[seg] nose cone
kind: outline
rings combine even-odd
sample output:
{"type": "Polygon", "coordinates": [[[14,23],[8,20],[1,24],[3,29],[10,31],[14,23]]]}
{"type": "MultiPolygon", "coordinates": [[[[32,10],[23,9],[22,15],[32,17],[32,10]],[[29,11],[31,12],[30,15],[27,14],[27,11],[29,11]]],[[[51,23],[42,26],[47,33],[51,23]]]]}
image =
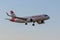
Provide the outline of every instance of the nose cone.
{"type": "Polygon", "coordinates": [[[49,19],[50,19],[49,15],[48,18],[49,19]]]}
{"type": "Polygon", "coordinates": [[[51,18],[47,15],[44,15],[44,16],[46,20],[51,18]]]}

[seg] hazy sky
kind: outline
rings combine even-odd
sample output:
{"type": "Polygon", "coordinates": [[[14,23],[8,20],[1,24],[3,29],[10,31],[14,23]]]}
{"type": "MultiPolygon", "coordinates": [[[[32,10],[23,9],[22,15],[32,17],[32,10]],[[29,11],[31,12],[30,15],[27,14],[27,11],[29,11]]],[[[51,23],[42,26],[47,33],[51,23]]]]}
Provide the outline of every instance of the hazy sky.
{"type": "Polygon", "coordinates": [[[60,40],[60,0],[0,0],[0,40],[60,40]],[[50,17],[50,19],[46,21],[45,20],[45,24],[40,24],[40,25],[36,23],[36,25],[34,26],[32,26],[32,23],[30,23],[27,25],[20,23],[15,23],[5,20],[5,18],[9,18],[6,14],[6,12],[10,12],[8,11],[13,10],[14,11],[16,15],[20,17],[21,16],[29,16],[43,14],[48,14],[50,17]]]}

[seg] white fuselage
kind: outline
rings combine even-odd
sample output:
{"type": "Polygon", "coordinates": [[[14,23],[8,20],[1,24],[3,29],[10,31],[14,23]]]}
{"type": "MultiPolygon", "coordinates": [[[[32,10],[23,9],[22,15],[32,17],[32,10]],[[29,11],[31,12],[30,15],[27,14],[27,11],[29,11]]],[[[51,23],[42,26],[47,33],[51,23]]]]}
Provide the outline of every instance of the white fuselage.
{"type": "Polygon", "coordinates": [[[26,23],[33,22],[32,26],[33,25],[34,27],[34,23],[37,22],[39,24],[45,23],[44,22],[44,20],[48,20],[50,17],[47,15],[46,14],[33,16],[23,17],[17,17],[13,11],[11,9],[10,14],[12,15],[10,15],[6,12],[7,15],[11,17],[11,19],[6,18],[8,19],[7,20],[14,22],[21,23],[25,23],[26,26],[28,24],[26,23]]]}
{"type": "Polygon", "coordinates": [[[31,22],[30,19],[34,20],[33,21],[33,22],[42,21],[40,20],[45,20],[49,19],[49,16],[47,15],[37,15],[37,16],[25,17],[22,18],[27,18],[27,20],[17,19],[16,17],[15,22],[22,23],[31,22]]]}

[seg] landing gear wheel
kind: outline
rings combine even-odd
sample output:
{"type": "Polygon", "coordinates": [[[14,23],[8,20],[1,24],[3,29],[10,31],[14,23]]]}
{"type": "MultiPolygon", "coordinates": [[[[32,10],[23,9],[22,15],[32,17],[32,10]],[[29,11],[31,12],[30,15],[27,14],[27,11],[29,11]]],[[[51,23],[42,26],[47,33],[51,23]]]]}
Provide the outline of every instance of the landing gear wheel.
{"type": "Polygon", "coordinates": [[[35,26],[35,22],[33,22],[32,26],[35,26]]]}
{"type": "Polygon", "coordinates": [[[27,25],[27,23],[24,24],[27,25]]]}
{"type": "Polygon", "coordinates": [[[35,26],[35,24],[32,24],[32,26],[35,26]]]}

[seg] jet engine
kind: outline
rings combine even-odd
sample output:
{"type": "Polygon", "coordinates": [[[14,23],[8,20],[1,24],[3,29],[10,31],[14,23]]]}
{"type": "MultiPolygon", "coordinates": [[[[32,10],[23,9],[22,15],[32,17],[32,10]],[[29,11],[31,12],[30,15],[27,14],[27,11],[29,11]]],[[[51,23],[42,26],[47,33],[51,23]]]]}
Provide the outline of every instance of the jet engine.
{"type": "Polygon", "coordinates": [[[42,21],[37,21],[38,24],[40,24],[44,23],[43,19],[42,21]]]}
{"type": "Polygon", "coordinates": [[[29,19],[31,18],[27,19],[27,21],[32,22],[33,20],[34,19],[29,19]]]}

